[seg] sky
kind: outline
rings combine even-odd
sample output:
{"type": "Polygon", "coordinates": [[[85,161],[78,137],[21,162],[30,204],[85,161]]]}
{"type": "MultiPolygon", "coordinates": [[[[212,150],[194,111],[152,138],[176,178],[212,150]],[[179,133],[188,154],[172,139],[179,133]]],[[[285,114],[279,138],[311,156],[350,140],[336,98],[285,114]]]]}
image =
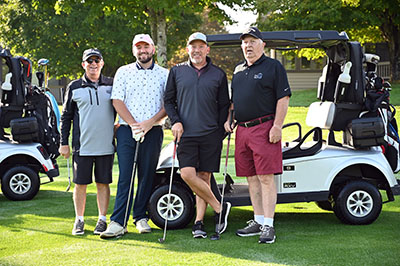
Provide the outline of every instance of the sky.
{"type": "Polygon", "coordinates": [[[255,22],[257,18],[257,14],[256,14],[251,11],[235,11],[228,7],[223,5],[219,4],[219,7],[226,11],[228,15],[230,15],[234,20],[238,21],[238,23],[231,25],[226,25],[227,30],[231,33],[240,33],[242,32],[253,23],[255,22]]]}

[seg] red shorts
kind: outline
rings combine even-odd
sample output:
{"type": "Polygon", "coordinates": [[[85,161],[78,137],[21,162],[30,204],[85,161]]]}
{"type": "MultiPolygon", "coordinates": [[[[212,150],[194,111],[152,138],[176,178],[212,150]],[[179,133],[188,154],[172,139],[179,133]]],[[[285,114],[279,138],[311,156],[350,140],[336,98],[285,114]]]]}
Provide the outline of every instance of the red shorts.
{"type": "Polygon", "coordinates": [[[281,142],[275,143],[274,144],[269,142],[269,132],[273,124],[273,120],[268,121],[263,123],[249,128],[238,126],[236,131],[235,148],[235,158],[236,176],[250,176],[259,175],[278,174],[282,173],[282,153],[281,142]]]}

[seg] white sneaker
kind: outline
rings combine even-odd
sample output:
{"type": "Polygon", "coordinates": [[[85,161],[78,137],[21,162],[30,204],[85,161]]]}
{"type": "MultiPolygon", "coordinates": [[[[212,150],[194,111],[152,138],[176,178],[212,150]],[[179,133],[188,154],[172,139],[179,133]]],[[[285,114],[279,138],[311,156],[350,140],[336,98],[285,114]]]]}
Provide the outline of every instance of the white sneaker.
{"type": "Polygon", "coordinates": [[[148,220],[147,218],[144,218],[140,219],[140,220],[136,222],[136,227],[141,234],[144,233],[149,233],[151,232],[151,228],[148,224],[148,220]]]}
{"type": "Polygon", "coordinates": [[[116,237],[121,236],[128,232],[127,229],[122,226],[118,223],[112,220],[106,230],[100,234],[100,237],[103,239],[116,237]]]}

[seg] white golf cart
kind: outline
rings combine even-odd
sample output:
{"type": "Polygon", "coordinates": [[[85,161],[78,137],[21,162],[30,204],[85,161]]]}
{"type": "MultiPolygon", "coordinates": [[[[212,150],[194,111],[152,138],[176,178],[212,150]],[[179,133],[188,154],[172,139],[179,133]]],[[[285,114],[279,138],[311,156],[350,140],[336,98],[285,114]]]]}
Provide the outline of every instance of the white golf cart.
{"type": "MultiPolygon", "coordinates": [[[[370,67],[376,65],[376,56],[369,56],[367,61],[359,43],[349,41],[346,34],[333,31],[288,31],[284,32],[262,32],[267,47],[279,49],[323,48],[326,52],[329,59],[318,85],[318,97],[320,101],[311,104],[307,116],[306,123],[313,128],[302,137],[300,123],[286,124],[285,128],[294,126],[298,128],[299,135],[296,140],[283,143],[283,173],[275,176],[278,195],[278,203],[309,202],[315,201],[319,207],[325,210],[333,211],[342,222],[350,224],[370,224],[378,218],[383,204],[380,190],[386,191],[388,201],[394,201],[394,195],[400,195],[400,180],[396,180],[393,172],[398,170],[398,154],[396,154],[394,163],[387,159],[381,147],[386,145],[388,138],[388,119],[394,111],[380,104],[379,115],[365,110],[366,92],[372,88],[377,79],[370,67]],[[343,143],[336,142],[334,133],[339,131],[343,133],[343,143]],[[322,129],[329,131],[327,140],[323,139],[322,129]],[[367,63],[369,69],[365,71],[362,63],[367,63]]],[[[175,166],[170,204],[168,204],[168,189],[172,161],[173,143],[169,143],[162,151],[157,172],[157,177],[149,205],[150,218],[158,227],[163,227],[166,216],[168,213],[168,228],[173,229],[186,227],[193,218],[195,211],[195,195],[180,177],[176,161],[175,166]]],[[[224,199],[234,206],[251,206],[247,183],[236,183],[227,175],[224,199]]],[[[240,46],[239,34],[207,35],[208,41],[212,47],[240,46]]],[[[212,189],[217,198],[221,198],[222,184],[218,184],[212,177],[212,189]]],[[[382,89],[389,90],[386,82],[382,89]]]]}
{"type": "MultiPolygon", "coordinates": [[[[59,134],[55,126],[54,114],[43,88],[39,88],[31,85],[32,73],[32,64],[29,59],[22,57],[13,57],[8,50],[0,48],[0,94],[1,98],[0,105],[0,169],[1,189],[5,197],[11,200],[30,200],[38,193],[41,183],[39,173],[45,173],[51,183],[54,177],[59,176],[59,170],[56,161],[58,154],[59,134]]],[[[45,75],[41,72],[37,72],[40,87],[45,75]]]]}
{"type": "Polygon", "coordinates": [[[0,166],[1,188],[4,195],[11,200],[30,200],[38,193],[41,183],[39,175],[41,173],[46,174],[49,179],[49,182],[52,182],[54,177],[59,175],[58,165],[53,163],[48,154],[42,145],[38,143],[30,143],[22,144],[9,140],[0,140],[0,166]]]}

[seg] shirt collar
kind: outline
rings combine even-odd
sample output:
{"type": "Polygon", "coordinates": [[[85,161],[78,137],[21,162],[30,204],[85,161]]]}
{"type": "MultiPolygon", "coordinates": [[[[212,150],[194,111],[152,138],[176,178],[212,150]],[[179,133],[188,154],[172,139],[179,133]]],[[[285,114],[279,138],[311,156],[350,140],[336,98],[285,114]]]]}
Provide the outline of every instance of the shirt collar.
{"type": "MultiPolygon", "coordinates": [[[[96,84],[97,83],[92,81],[87,77],[86,73],[85,73],[82,78],[83,82],[83,85],[90,86],[92,86],[96,84]]],[[[103,76],[101,73],[98,81],[99,86],[100,85],[103,84],[103,76]]]]}
{"type": "MultiPolygon", "coordinates": [[[[138,70],[147,70],[141,66],[138,62],[136,62],[136,66],[138,70]]],[[[146,69],[150,70],[153,70],[155,64],[153,59],[152,64],[149,68],[146,69]]]]}
{"type": "MultiPolygon", "coordinates": [[[[263,60],[265,60],[266,57],[264,53],[263,53],[260,58],[255,61],[251,66],[260,64],[263,60]]],[[[244,66],[249,67],[247,61],[247,59],[246,61],[245,59],[244,66]]]]}
{"type": "Polygon", "coordinates": [[[188,60],[188,64],[195,69],[199,71],[202,71],[209,66],[211,62],[211,57],[210,59],[207,55],[206,58],[206,62],[207,62],[205,66],[200,69],[197,69],[197,68],[193,66],[192,62],[191,62],[189,58],[188,60]]]}

